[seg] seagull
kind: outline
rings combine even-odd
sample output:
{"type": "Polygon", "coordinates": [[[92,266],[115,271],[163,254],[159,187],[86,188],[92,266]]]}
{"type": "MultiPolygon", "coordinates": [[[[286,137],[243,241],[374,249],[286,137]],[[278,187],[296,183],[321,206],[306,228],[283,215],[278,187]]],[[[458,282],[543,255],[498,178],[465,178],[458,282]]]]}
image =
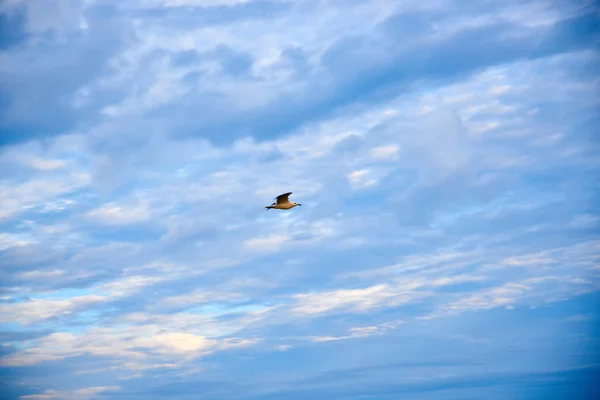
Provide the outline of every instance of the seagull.
{"type": "Polygon", "coordinates": [[[276,201],[271,205],[270,206],[266,206],[265,209],[273,209],[288,210],[296,206],[301,206],[301,204],[293,202],[290,202],[288,198],[291,193],[292,195],[292,192],[288,192],[275,197],[276,201]]]}

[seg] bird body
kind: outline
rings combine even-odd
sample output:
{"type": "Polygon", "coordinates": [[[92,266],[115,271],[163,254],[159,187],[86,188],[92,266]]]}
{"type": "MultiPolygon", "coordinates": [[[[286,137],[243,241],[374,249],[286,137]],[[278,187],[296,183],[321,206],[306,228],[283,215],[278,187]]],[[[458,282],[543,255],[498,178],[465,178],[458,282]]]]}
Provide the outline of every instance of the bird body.
{"type": "Polygon", "coordinates": [[[301,204],[289,201],[289,195],[293,193],[292,192],[288,192],[280,195],[275,198],[276,201],[271,205],[270,206],[266,206],[265,209],[271,209],[288,210],[293,208],[297,206],[301,206],[301,204]]]}

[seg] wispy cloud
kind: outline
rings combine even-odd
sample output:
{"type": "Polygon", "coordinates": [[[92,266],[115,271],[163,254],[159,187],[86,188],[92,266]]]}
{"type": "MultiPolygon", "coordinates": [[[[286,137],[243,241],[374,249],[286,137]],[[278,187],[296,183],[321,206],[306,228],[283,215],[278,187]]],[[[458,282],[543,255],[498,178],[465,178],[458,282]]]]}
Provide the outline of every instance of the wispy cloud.
{"type": "Polygon", "coordinates": [[[393,285],[381,284],[359,289],[344,289],[319,293],[299,294],[295,296],[299,304],[292,310],[301,314],[310,314],[321,313],[340,308],[358,311],[364,311],[383,304],[392,305],[397,305],[413,301],[424,295],[413,290],[422,286],[420,282],[412,282],[408,281],[398,285],[393,285]]]}
{"type": "MultiPolygon", "coordinates": [[[[199,392],[215,399],[324,398],[399,396],[409,390],[426,398],[443,385],[443,398],[478,397],[468,386],[500,374],[540,374],[594,363],[579,350],[598,341],[593,331],[582,331],[594,320],[599,282],[597,185],[598,149],[594,134],[598,121],[597,5],[583,1],[550,4],[546,2],[368,1],[157,0],[143,1],[12,1],[1,4],[0,79],[4,94],[0,105],[0,334],[4,345],[0,356],[9,398],[20,399],[196,398],[199,392]],[[289,191],[302,205],[291,212],[265,211],[273,196],[289,191]],[[556,353],[564,366],[538,356],[556,353]],[[465,377],[460,386],[450,382],[450,373],[465,377]],[[251,371],[258,376],[250,381],[241,378],[251,371]]],[[[510,395],[517,384],[507,378],[501,386],[490,384],[490,394],[510,395]]],[[[539,386],[520,387],[520,394],[545,397],[539,386]]]]}
{"type": "Polygon", "coordinates": [[[380,335],[384,334],[388,331],[395,328],[403,323],[403,321],[391,321],[380,325],[372,326],[354,327],[350,328],[347,335],[339,336],[319,336],[313,337],[309,340],[316,342],[325,342],[342,340],[368,337],[374,335],[380,335]]]}
{"type": "Polygon", "coordinates": [[[72,400],[79,399],[85,400],[106,392],[116,392],[122,389],[118,386],[95,386],[69,391],[61,391],[50,389],[46,390],[41,394],[28,395],[20,396],[20,399],[25,400],[42,400],[63,399],[67,400],[74,399],[72,400]]]}

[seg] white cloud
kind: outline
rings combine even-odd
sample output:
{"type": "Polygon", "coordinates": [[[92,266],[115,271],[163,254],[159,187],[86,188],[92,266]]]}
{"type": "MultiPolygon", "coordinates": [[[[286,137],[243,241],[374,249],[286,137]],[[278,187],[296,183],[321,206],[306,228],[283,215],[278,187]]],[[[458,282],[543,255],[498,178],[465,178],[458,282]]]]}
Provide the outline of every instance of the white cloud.
{"type": "MultiPolygon", "coordinates": [[[[459,270],[463,266],[470,261],[479,259],[480,253],[473,251],[457,251],[454,245],[452,247],[437,249],[434,253],[428,252],[424,254],[415,254],[406,256],[398,263],[393,265],[350,272],[342,274],[338,277],[341,279],[353,278],[366,279],[376,278],[381,276],[385,277],[403,274],[409,274],[421,271],[425,271],[433,273],[444,272],[451,272],[459,270]],[[446,269],[440,271],[436,270],[441,266],[446,266],[446,269]]],[[[441,277],[437,276],[433,279],[438,280],[442,279],[450,281],[460,279],[473,279],[470,277],[465,278],[461,275],[457,277],[441,277]]]]}
{"type": "Polygon", "coordinates": [[[399,145],[386,145],[382,146],[373,147],[370,151],[370,155],[375,159],[382,160],[390,160],[392,161],[397,160],[398,156],[397,152],[401,149],[399,145]]]}
{"type": "Polygon", "coordinates": [[[518,301],[527,291],[531,290],[531,287],[522,283],[507,283],[500,286],[489,289],[482,290],[461,299],[455,302],[448,304],[447,309],[453,311],[475,310],[493,308],[501,306],[508,306],[518,301]]]}
{"type": "Polygon", "coordinates": [[[394,307],[420,301],[433,295],[435,288],[461,283],[484,281],[483,276],[461,275],[434,278],[424,275],[412,275],[408,274],[390,280],[386,283],[381,283],[360,289],[342,289],[322,292],[298,294],[294,296],[295,303],[290,307],[293,312],[303,315],[312,315],[335,311],[354,312],[363,312],[370,309],[380,307],[394,307]]]}
{"type": "Polygon", "coordinates": [[[405,322],[399,320],[397,321],[392,321],[384,323],[379,325],[371,326],[355,327],[349,328],[347,335],[339,336],[315,336],[310,338],[310,341],[315,342],[327,342],[351,339],[362,338],[371,336],[376,335],[383,335],[396,328],[405,322]]]}
{"type": "Polygon", "coordinates": [[[444,277],[430,280],[427,284],[434,287],[438,287],[450,285],[463,283],[480,282],[485,280],[486,278],[482,276],[475,276],[463,274],[461,275],[457,275],[446,277],[444,277]]]}
{"type": "Polygon", "coordinates": [[[122,225],[147,221],[150,218],[148,208],[146,204],[140,204],[132,206],[122,206],[110,203],[109,203],[87,213],[87,216],[93,220],[110,225],[122,225]]]}
{"type": "Polygon", "coordinates": [[[86,187],[91,183],[91,176],[85,172],[69,172],[57,178],[39,178],[30,180],[20,183],[12,183],[5,181],[0,183],[0,204],[2,204],[2,209],[0,209],[0,220],[13,217],[29,209],[37,207],[44,207],[46,204],[59,196],[66,194],[72,191],[86,187]]]}
{"type": "Polygon", "coordinates": [[[207,339],[201,336],[195,335],[191,333],[177,332],[171,332],[167,333],[150,336],[134,339],[134,345],[136,346],[148,348],[158,348],[160,352],[164,352],[168,353],[175,352],[187,353],[194,352],[203,352],[215,346],[216,342],[215,340],[207,339]]]}
{"type": "Polygon", "coordinates": [[[49,279],[65,275],[63,270],[51,270],[47,271],[41,270],[35,270],[33,271],[29,271],[18,274],[19,279],[44,279],[48,278],[49,279]]]}
{"type": "Polygon", "coordinates": [[[93,328],[81,334],[57,332],[41,338],[29,343],[25,349],[0,358],[0,366],[21,366],[34,365],[45,361],[62,360],[68,358],[86,355],[107,357],[120,364],[125,368],[137,369],[150,367],[157,363],[167,362],[181,366],[201,357],[216,351],[249,346],[256,344],[258,339],[227,337],[220,339],[209,338],[191,331],[177,331],[162,326],[140,324],[136,326],[127,326],[116,328],[93,328]]]}
{"type": "MultiPolygon", "coordinates": [[[[16,322],[23,325],[31,325],[41,321],[56,317],[66,317],[85,310],[89,306],[131,295],[143,288],[157,283],[176,278],[176,275],[155,277],[147,276],[133,275],[102,284],[86,290],[90,294],[73,296],[64,295],[59,291],[31,295],[36,297],[23,301],[0,304],[0,321],[5,323],[10,322],[16,322]]],[[[21,278],[37,279],[42,278],[63,278],[65,272],[58,270],[52,271],[32,271],[20,274],[21,278]]]]}
{"type": "MultiPolygon", "coordinates": [[[[157,0],[161,5],[169,7],[190,6],[208,7],[223,6],[229,6],[251,2],[253,0],[157,0]]],[[[288,0],[279,0],[282,1],[290,1],[288,0]]]]}
{"type": "Polygon", "coordinates": [[[104,296],[89,294],[91,295],[77,296],[65,300],[51,299],[44,299],[34,298],[25,302],[15,303],[5,303],[0,305],[0,322],[4,323],[15,322],[24,325],[30,325],[38,321],[58,316],[65,316],[85,307],[106,300],[104,296]]]}
{"type": "MultiPolygon", "coordinates": [[[[25,246],[36,243],[34,239],[28,235],[19,235],[7,233],[0,233],[0,251],[2,251],[10,248],[17,247],[25,246]]],[[[1,219],[1,213],[0,216],[1,219]]]]}
{"type": "MultiPolygon", "coordinates": [[[[597,82],[568,86],[566,77],[553,75],[549,63],[577,64],[580,53],[565,54],[561,61],[544,59],[504,65],[486,70],[457,84],[405,94],[376,105],[355,105],[275,139],[249,137],[218,146],[198,138],[211,131],[199,129],[195,137],[170,139],[174,121],[162,121],[154,111],[151,123],[142,115],[161,106],[179,106],[179,101],[201,98],[186,74],[199,73],[197,87],[210,92],[211,101],[228,105],[224,118],[212,109],[194,108],[209,116],[225,119],[239,111],[247,116],[285,95],[303,102],[306,90],[328,90],[331,81],[319,59],[347,34],[371,33],[374,25],[394,12],[448,6],[445,2],[325,2],[295,4],[290,12],[278,14],[267,24],[255,18],[242,18],[228,25],[164,27],[184,9],[172,9],[160,19],[133,18],[131,41],[111,62],[108,74],[73,91],[79,113],[99,103],[102,122],[79,136],[46,139],[44,146],[18,145],[4,148],[0,162],[7,172],[0,188],[0,218],[63,218],[69,222],[52,227],[11,226],[10,233],[0,234],[0,251],[34,243],[42,249],[61,247],[59,261],[40,270],[8,270],[9,278],[82,285],[91,275],[104,280],[86,289],[86,295],[54,299],[55,293],[30,294],[32,281],[7,291],[45,298],[1,303],[0,319],[42,329],[48,323],[57,333],[18,343],[17,351],[2,358],[3,365],[31,365],[81,356],[110,358],[112,370],[144,371],[176,368],[213,352],[254,345],[263,339],[244,337],[246,327],[272,338],[274,325],[321,317],[328,313],[364,313],[425,300],[435,311],[429,317],[502,307],[535,306],[595,289],[596,261],[589,246],[519,254],[523,232],[511,228],[511,217],[503,218],[507,234],[470,233],[498,223],[496,212],[515,211],[508,205],[495,203],[504,182],[519,195],[539,195],[520,192],[519,177],[525,166],[538,171],[559,159],[577,166],[582,152],[564,147],[572,138],[566,125],[549,128],[539,101],[559,101],[589,105],[597,82]],[[252,77],[228,76],[214,59],[173,68],[166,53],[187,49],[210,51],[220,43],[250,55],[252,77]],[[107,243],[85,224],[91,221],[114,227],[143,222],[167,233],[160,240],[107,243]],[[305,207],[295,213],[265,213],[263,201],[291,187],[305,207]],[[81,333],[64,332],[66,324],[80,312],[91,309],[111,312],[94,327],[84,326],[81,333]],[[366,190],[387,207],[366,214],[349,187],[366,190]],[[352,254],[367,242],[383,263],[382,269],[361,264],[352,254]],[[297,46],[307,65],[303,75],[284,59],[287,46],[297,46]],[[267,276],[268,285],[220,285],[223,279],[257,276],[267,276]],[[417,215],[432,213],[425,227],[397,223],[398,212],[417,215]],[[319,278],[319,288],[330,287],[333,275],[342,286],[310,292],[295,284],[319,278]],[[229,301],[250,301],[258,311],[240,313],[229,301]],[[120,93],[111,105],[96,96],[114,89],[120,93]],[[342,242],[349,265],[334,265],[342,242]],[[122,306],[118,300],[137,293],[135,305],[122,306]],[[183,310],[169,315],[153,313],[171,307],[183,310]],[[264,256],[267,261],[257,271],[251,263],[264,256]],[[438,247],[457,238],[466,240],[449,248],[438,247]],[[341,5],[347,18],[339,18],[341,5]],[[119,185],[135,179],[136,185],[119,185]],[[352,278],[359,286],[347,286],[352,278]],[[277,264],[277,272],[266,269],[277,264]]],[[[518,13],[497,13],[501,16],[484,15],[445,21],[434,28],[437,33],[418,38],[419,46],[452,33],[505,20],[528,24],[518,13]]],[[[373,336],[388,333],[397,323],[354,327],[345,331],[329,330],[334,318],[325,321],[324,336],[309,336],[314,343],[373,336]]],[[[48,391],[30,398],[85,398],[86,393],[48,391]]],[[[597,218],[587,213],[567,225],[575,230],[593,227],[597,218]]],[[[127,10],[167,5],[164,0],[120,3],[127,10]]],[[[235,0],[173,1],[198,6],[239,3],[235,0]]],[[[555,242],[544,243],[544,226],[528,226],[540,235],[535,245],[545,250],[555,242]]],[[[56,26],[39,21],[38,33],[56,26]]],[[[534,23],[545,23],[554,17],[545,13],[534,23]]],[[[291,347],[284,343],[274,347],[283,352],[291,347]]]]}
{"type": "Polygon", "coordinates": [[[304,221],[297,219],[291,214],[286,217],[284,213],[276,225],[268,226],[266,224],[273,224],[272,220],[265,220],[265,227],[279,232],[271,235],[256,237],[244,240],[242,244],[243,248],[253,252],[262,253],[274,253],[285,249],[294,250],[298,248],[308,248],[323,245],[330,242],[336,238],[340,232],[338,224],[330,218],[321,219],[310,222],[304,221]]]}
{"type": "Polygon", "coordinates": [[[503,260],[502,264],[509,266],[544,266],[558,262],[550,257],[543,257],[543,254],[538,255],[532,254],[534,255],[529,255],[513,257],[510,257],[504,260],[503,260]]]}
{"type": "Polygon", "coordinates": [[[144,287],[169,280],[174,278],[174,276],[154,276],[135,275],[131,276],[127,276],[102,285],[97,288],[100,293],[107,293],[111,296],[118,297],[132,294],[144,287]]]}
{"type": "Polygon", "coordinates": [[[274,235],[261,237],[245,240],[243,244],[245,248],[250,250],[262,252],[275,252],[281,249],[281,248],[285,243],[289,242],[290,238],[281,234],[276,234],[274,235]]]}
{"type": "Polygon", "coordinates": [[[68,162],[58,159],[49,159],[35,158],[26,158],[22,159],[23,163],[37,169],[41,171],[51,171],[63,168],[68,165],[68,162]]]}
{"type": "Polygon", "coordinates": [[[62,391],[51,389],[47,389],[41,394],[26,395],[18,397],[22,400],[85,400],[90,399],[104,392],[112,392],[121,390],[121,387],[117,386],[94,386],[68,391],[62,391]]]}
{"type": "Polygon", "coordinates": [[[438,310],[429,316],[423,317],[427,319],[442,316],[456,315],[468,311],[476,311],[504,307],[509,310],[513,309],[517,306],[531,306],[560,301],[596,290],[594,282],[579,278],[550,276],[538,276],[540,277],[529,278],[516,282],[508,282],[498,286],[483,289],[470,293],[462,294],[459,299],[440,306],[438,310]]]}
{"type": "Polygon", "coordinates": [[[161,304],[169,306],[187,306],[204,303],[224,301],[235,299],[244,299],[244,294],[230,291],[224,292],[219,292],[203,289],[199,289],[189,293],[173,296],[164,297],[160,301],[161,304]]]}
{"type": "Polygon", "coordinates": [[[377,180],[370,178],[371,171],[367,169],[357,170],[352,172],[347,175],[347,179],[354,188],[367,188],[365,187],[373,186],[377,184],[377,180]]]}
{"type": "Polygon", "coordinates": [[[292,312],[304,315],[319,314],[331,311],[340,310],[355,312],[363,312],[372,308],[384,306],[396,306],[413,302],[426,296],[428,294],[414,290],[424,285],[422,280],[409,280],[399,280],[393,284],[379,284],[359,289],[342,289],[322,292],[298,294],[294,296],[295,302],[291,309],[292,312]]]}

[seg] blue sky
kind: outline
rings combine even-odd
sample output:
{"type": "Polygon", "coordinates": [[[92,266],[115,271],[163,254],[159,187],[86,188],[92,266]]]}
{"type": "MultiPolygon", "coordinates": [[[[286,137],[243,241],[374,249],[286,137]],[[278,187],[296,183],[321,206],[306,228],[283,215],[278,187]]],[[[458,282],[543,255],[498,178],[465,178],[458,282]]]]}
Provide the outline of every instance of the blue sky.
{"type": "Polygon", "coordinates": [[[594,377],[600,375],[599,183],[600,69],[598,5],[595,1],[337,0],[6,0],[0,4],[0,362],[3,398],[27,400],[174,399],[246,400],[535,399],[584,398],[592,393],[594,377]],[[289,191],[302,206],[287,212],[263,209],[276,195],[289,191]]]}

